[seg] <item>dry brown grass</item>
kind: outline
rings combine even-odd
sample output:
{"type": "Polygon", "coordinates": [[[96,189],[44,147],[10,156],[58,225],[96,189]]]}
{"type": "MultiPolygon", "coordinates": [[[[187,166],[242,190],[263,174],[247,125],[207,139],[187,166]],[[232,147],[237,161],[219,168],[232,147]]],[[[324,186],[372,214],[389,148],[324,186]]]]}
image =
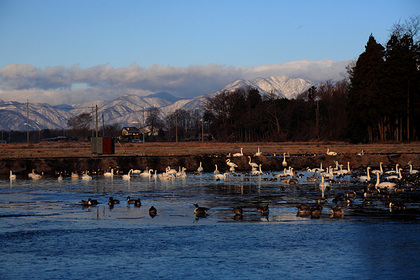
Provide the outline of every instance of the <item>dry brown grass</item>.
{"type": "MultiPolygon", "coordinates": [[[[281,154],[284,152],[292,154],[316,154],[325,153],[328,148],[333,151],[340,153],[345,153],[354,154],[363,150],[367,153],[420,153],[420,142],[400,143],[362,144],[355,145],[342,142],[289,142],[273,143],[269,142],[259,143],[246,143],[186,142],[173,143],[173,142],[156,142],[152,143],[115,143],[115,153],[111,156],[175,156],[216,154],[223,155],[239,152],[242,146],[245,155],[253,155],[259,146],[263,155],[281,154]]],[[[0,144],[0,158],[43,158],[66,157],[93,157],[98,155],[91,153],[91,144],[84,142],[44,142],[33,144],[0,144]]]]}

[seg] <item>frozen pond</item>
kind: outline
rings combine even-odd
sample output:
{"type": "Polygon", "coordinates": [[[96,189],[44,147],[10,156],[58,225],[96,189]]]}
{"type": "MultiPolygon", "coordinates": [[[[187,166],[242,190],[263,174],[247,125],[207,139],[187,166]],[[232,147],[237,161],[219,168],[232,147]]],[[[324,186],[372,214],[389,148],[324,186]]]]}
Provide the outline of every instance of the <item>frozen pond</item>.
{"type": "Polygon", "coordinates": [[[113,278],[130,279],[134,278],[149,279],[331,279],[335,278],[354,279],[416,279],[420,273],[418,262],[420,251],[418,202],[406,203],[407,208],[414,211],[400,213],[390,212],[387,200],[375,200],[366,205],[363,200],[362,186],[348,176],[336,180],[325,193],[327,200],[319,218],[297,216],[297,206],[302,203],[313,205],[321,196],[318,183],[306,182],[307,172],[299,172],[302,176],[297,185],[282,183],[271,173],[252,177],[241,173],[216,182],[213,173],[192,174],[187,172],[187,177],[164,181],[132,176],[130,181],[123,180],[121,176],[110,178],[94,175],[92,180],[45,178],[34,180],[19,177],[12,182],[4,178],[0,181],[0,271],[1,279],[50,279],[75,278],[106,279],[113,278]],[[354,191],[358,194],[349,204],[342,204],[343,218],[331,218],[329,208],[335,205],[333,198],[354,191]],[[206,218],[195,218],[193,203],[210,208],[206,218]],[[126,196],[141,198],[142,206],[138,207],[126,202],[126,196]],[[84,207],[80,202],[89,198],[98,200],[98,206],[84,207]],[[265,216],[256,211],[257,206],[269,205],[269,215],[265,216]],[[238,218],[232,210],[235,206],[243,209],[243,218],[238,218]],[[108,206],[108,200],[111,196],[122,201],[112,207],[108,206]],[[155,218],[148,215],[151,205],[158,209],[155,218]]]}

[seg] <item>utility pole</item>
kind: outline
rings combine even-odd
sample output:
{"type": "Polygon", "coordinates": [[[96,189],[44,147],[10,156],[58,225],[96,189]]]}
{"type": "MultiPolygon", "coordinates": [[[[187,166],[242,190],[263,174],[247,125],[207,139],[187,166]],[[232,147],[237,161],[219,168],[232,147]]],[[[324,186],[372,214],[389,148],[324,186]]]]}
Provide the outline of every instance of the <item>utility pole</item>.
{"type": "Polygon", "coordinates": [[[143,107],[142,106],[143,110],[143,124],[142,133],[143,139],[143,143],[145,143],[145,108],[143,107]]]}
{"type": "Polygon", "coordinates": [[[93,104],[91,108],[92,110],[92,139],[94,136],[94,109],[93,104]]]}
{"type": "Polygon", "coordinates": [[[96,104],[96,137],[98,137],[98,107],[96,104]]]}
{"type": "Polygon", "coordinates": [[[102,121],[103,133],[103,137],[105,137],[105,132],[104,119],[104,115],[102,112],[102,121]]]}
{"type": "Polygon", "coordinates": [[[178,112],[175,113],[176,121],[176,142],[178,142],[178,129],[177,120],[178,112]]]}
{"type": "Polygon", "coordinates": [[[202,140],[201,138],[203,144],[204,139],[203,141],[204,133],[204,121],[203,117],[201,121],[202,123],[202,138],[201,136],[202,140]]]}
{"type": "Polygon", "coordinates": [[[27,99],[27,144],[29,147],[29,102],[27,99]]]}

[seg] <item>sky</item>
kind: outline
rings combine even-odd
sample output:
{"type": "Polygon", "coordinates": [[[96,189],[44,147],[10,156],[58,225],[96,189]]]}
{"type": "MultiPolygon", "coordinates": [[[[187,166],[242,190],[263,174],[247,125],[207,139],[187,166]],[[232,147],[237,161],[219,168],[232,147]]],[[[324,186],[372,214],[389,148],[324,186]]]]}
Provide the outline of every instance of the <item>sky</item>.
{"type": "Polygon", "coordinates": [[[0,100],[43,102],[52,104],[73,103],[102,99],[113,99],[122,94],[146,95],[161,91],[169,92],[176,96],[188,98],[217,91],[235,80],[274,76],[285,76],[313,81],[339,80],[345,75],[345,67],[362,53],[371,33],[379,43],[386,44],[393,25],[420,14],[420,0],[357,0],[349,1],[325,0],[313,1],[307,0],[285,1],[279,0],[169,1],[157,0],[153,1],[129,0],[110,1],[70,0],[0,0],[0,100]]]}

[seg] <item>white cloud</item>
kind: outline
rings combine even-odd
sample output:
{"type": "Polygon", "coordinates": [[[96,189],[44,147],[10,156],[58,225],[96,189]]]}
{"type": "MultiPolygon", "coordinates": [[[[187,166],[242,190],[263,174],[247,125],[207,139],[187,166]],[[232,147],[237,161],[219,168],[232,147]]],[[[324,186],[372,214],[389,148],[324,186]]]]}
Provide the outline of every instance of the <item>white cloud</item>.
{"type": "Polygon", "coordinates": [[[11,64],[0,69],[0,99],[24,102],[28,99],[32,102],[42,102],[52,104],[75,104],[102,99],[110,100],[124,94],[136,94],[142,96],[161,91],[166,91],[176,96],[189,98],[208,93],[212,93],[223,88],[227,84],[238,79],[252,79],[257,77],[284,76],[295,78],[303,78],[314,82],[330,80],[341,80],[346,67],[351,61],[333,61],[328,59],[316,61],[298,61],[251,67],[238,67],[212,64],[206,65],[193,65],[186,67],[178,67],[155,65],[145,68],[138,66],[135,62],[125,68],[116,68],[106,65],[100,65],[83,69],[78,64],[71,67],[57,66],[40,69],[31,65],[11,64]]]}

